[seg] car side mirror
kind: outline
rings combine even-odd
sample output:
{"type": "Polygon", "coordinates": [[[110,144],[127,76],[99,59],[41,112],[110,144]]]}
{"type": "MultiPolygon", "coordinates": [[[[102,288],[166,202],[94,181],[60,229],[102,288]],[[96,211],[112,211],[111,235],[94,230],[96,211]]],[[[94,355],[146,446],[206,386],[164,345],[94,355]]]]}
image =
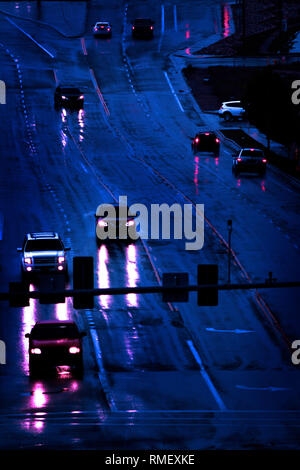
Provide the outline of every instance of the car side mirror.
{"type": "Polygon", "coordinates": [[[17,248],[17,252],[22,252],[22,248],[17,248]]]}
{"type": "Polygon", "coordinates": [[[30,338],[30,333],[26,333],[25,336],[26,338],[30,338]]]}
{"type": "Polygon", "coordinates": [[[80,334],[80,337],[83,337],[87,335],[88,334],[84,331],[83,330],[80,334]]]}

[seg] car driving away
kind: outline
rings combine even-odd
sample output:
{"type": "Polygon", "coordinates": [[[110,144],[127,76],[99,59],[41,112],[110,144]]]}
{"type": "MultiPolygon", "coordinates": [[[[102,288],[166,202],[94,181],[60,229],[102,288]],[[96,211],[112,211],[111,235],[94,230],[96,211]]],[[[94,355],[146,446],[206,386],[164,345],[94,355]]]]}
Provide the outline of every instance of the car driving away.
{"type": "Polygon", "coordinates": [[[63,273],[67,276],[68,267],[67,266],[66,252],[71,249],[65,247],[58,233],[54,232],[32,232],[25,235],[22,247],[16,250],[21,253],[21,271],[23,279],[30,279],[36,274],[44,272],[54,272],[63,273]]]}
{"type": "Polygon", "coordinates": [[[216,134],[217,133],[211,132],[201,132],[197,133],[192,142],[192,149],[194,153],[201,152],[213,153],[216,157],[217,156],[219,155],[220,145],[220,140],[216,134]]]}
{"type": "Polygon", "coordinates": [[[95,37],[111,37],[112,35],[112,28],[110,23],[108,22],[96,22],[96,23],[93,28],[93,33],[95,37]]]}
{"type": "Polygon", "coordinates": [[[78,109],[82,109],[84,104],[84,96],[80,89],[76,87],[66,86],[58,86],[55,91],[54,100],[54,104],[56,109],[63,108],[78,109]]]}
{"type": "Polygon", "coordinates": [[[153,38],[154,34],[154,21],[150,19],[142,18],[139,18],[135,19],[132,25],[132,37],[134,38],[138,38],[142,39],[144,38],[149,39],[153,38]]]}
{"type": "Polygon", "coordinates": [[[232,173],[236,176],[240,173],[244,172],[251,173],[256,173],[261,175],[265,175],[266,171],[267,160],[263,151],[264,150],[253,148],[245,148],[240,150],[238,154],[233,156],[232,165],[232,173]]]}
{"type": "Polygon", "coordinates": [[[244,107],[241,102],[242,101],[229,101],[227,102],[223,102],[218,112],[219,113],[219,117],[224,119],[225,121],[229,121],[235,119],[242,119],[245,117],[246,111],[244,107]]]}
{"type": "Polygon", "coordinates": [[[99,215],[98,210],[95,215],[96,227],[96,238],[98,246],[104,243],[116,240],[129,243],[135,241],[136,237],[136,226],[135,219],[136,215],[129,212],[128,208],[125,208],[126,213],[123,215],[118,204],[103,204],[102,206],[104,215],[99,215]],[[114,210],[114,214],[111,213],[112,207],[114,210]]]}
{"type": "Polygon", "coordinates": [[[30,333],[25,334],[25,338],[29,338],[29,370],[30,376],[36,376],[52,370],[59,366],[69,366],[74,372],[76,376],[81,377],[83,373],[83,351],[82,338],[87,334],[84,332],[79,332],[78,328],[75,322],[71,321],[40,321],[35,324],[30,333]]]}

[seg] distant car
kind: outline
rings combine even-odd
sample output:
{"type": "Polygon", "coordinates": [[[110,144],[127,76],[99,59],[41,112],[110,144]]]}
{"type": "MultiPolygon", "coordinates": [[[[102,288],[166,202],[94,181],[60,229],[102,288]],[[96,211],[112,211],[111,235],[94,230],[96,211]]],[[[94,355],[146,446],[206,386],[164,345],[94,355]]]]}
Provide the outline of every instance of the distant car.
{"type": "Polygon", "coordinates": [[[45,369],[50,369],[59,366],[70,366],[79,377],[83,372],[83,354],[82,337],[87,334],[84,332],[79,332],[77,325],[72,321],[40,321],[35,324],[30,333],[25,334],[25,337],[29,338],[29,372],[32,377],[45,371],[45,369]]]}
{"type": "Polygon", "coordinates": [[[197,133],[192,142],[192,149],[194,153],[201,152],[211,152],[215,154],[215,155],[219,155],[220,144],[220,140],[217,135],[213,132],[209,131],[211,132],[201,132],[197,133]]]}
{"type": "Polygon", "coordinates": [[[32,232],[25,235],[22,248],[18,248],[18,251],[21,252],[21,270],[23,278],[31,278],[33,274],[44,272],[61,272],[67,274],[67,266],[66,251],[71,249],[65,247],[58,233],[54,232],[32,232]]]}
{"type": "Polygon", "coordinates": [[[96,23],[93,28],[93,32],[94,36],[101,37],[111,37],[112,35],[112,28],[110,23],[108,22],[96,22],[96,23]]]}
{"type": "Polygon", "coordinates": [[[261,175],[265,175],[266,171],[267,160],[264,154],[263,150],[254,148],[244,148],[239,151],[238,154],[233,156],[232,163],[232,171],[235,176],[242,172],[246,172],[257,173],[261,175]]]}
{"type": "Polygon", "coordinates": [[[150,19],[140,18],[136,18],[138,19],[135,19],[132,25],[132,37],[137,38],[149,38],[149,39],[153,38],[154,34],[154,21],[150,19]]]}
{"type": "Polygon", "coordinates": [[[71,108],[82,109],[84,104],[84,96],[79,88],[74,87],[70,87],[58,86],[55,91],[54,100],[54,104],[57,109],[61,107],[66,108],[71,108]]]}
{"type": "MultiPolygon", "coordinates": [[[[108,217],[109,213],[104,210],[104,215],[100,216],[96,211],[95,217],[96,227],[95,226],[96,234],[96,239],[98,246],[102,244],[110,241],[115,240],[123,241],[128,243],[135,241],[135,238],[128,236],[131,232],[135,237],[136,233],[136,225],[135,220],[136,214],[132,214],[127,210],[127,215],[123,216],[122,215],[118,204],[112,203],[114,204],[108,204],[109,207],[113,206],[115,213],[115,217],[108,217]],[[126,234],[126,238],[121,238],[121,230],[126,234]],[[105,234],[108,234],[108,237],[104,240],[105,234]],[[130,232],[128,232],[129,227],[130,228],[130,232]],[[101,236],[102,233],[103,239],[101,236]]],[[[106,206],[106,203],[101,206],[106,206]]]]}
{"type": "Polygon", "coordinates": [[[233,119],[244,118],[245,116],[246,111],[241,102],[242,101],[231,101],[227,102],[223,102],[219,110],[219,115],[221,119],[222,117],[225,121],[229,121],[233,119]]]}

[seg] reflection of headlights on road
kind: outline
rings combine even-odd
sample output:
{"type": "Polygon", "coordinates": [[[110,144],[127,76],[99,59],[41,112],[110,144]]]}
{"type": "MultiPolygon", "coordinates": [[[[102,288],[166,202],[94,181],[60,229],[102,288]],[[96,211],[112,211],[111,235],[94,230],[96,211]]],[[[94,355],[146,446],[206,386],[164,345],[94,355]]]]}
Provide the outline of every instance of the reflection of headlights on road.
{"type": "Polygon", "coordinates": [[[97,225],[101,227],[105,227],[109,225],[108,224],[107,222],[103,220],[99,220],[97,224],[97,225]]]}
{"type": "Polygon", "coordinates": [[[40,355],[42,352],[40,348],[32,348],[30,352],[32,353],[30,354],[33,354],[40,355]]]}
{"type": "Polygon", "coordinates": [[[72,346],[74,347],[70,347],[69,349],[69,353],[72,354],[76,354],[80,353],[80,348],[78,347],[72,346]]]}
{"type": "Polygon", "coordinates": [[[32,264],[32,259],[29,257],[25,257],[24,260],[25,263],[28,264],[32,264]]]}

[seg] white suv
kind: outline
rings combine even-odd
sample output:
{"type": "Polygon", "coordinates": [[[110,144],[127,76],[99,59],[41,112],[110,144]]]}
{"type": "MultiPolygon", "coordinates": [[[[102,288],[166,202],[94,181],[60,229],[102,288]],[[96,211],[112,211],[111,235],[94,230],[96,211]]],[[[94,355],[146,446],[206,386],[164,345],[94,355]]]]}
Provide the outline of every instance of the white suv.
{"type": "Polygon", "coordinates": [[[22,276],[30,278],[32,274],[52,271],[57,272],[64,272],[67,276],[67,268],[66,251],[71,249],[64,247],[63,243],[59,235],[54,232],[40,232],[38,233],[30,233],[26,234],[24,240],[22,248],[18,248],[17,251],[21,252],[21,268],[22,276]]]}
{"type": "Polygon", "coordinates": [[[225,120],[225,121],[229,121],[235,118],[235,119],[240,118],[244,118],[245,116],[245,110],[243,106],[242,105],[241,101],[231,101],[227,102],[223,102],[219,110],[219,116],[225,120]]]}

